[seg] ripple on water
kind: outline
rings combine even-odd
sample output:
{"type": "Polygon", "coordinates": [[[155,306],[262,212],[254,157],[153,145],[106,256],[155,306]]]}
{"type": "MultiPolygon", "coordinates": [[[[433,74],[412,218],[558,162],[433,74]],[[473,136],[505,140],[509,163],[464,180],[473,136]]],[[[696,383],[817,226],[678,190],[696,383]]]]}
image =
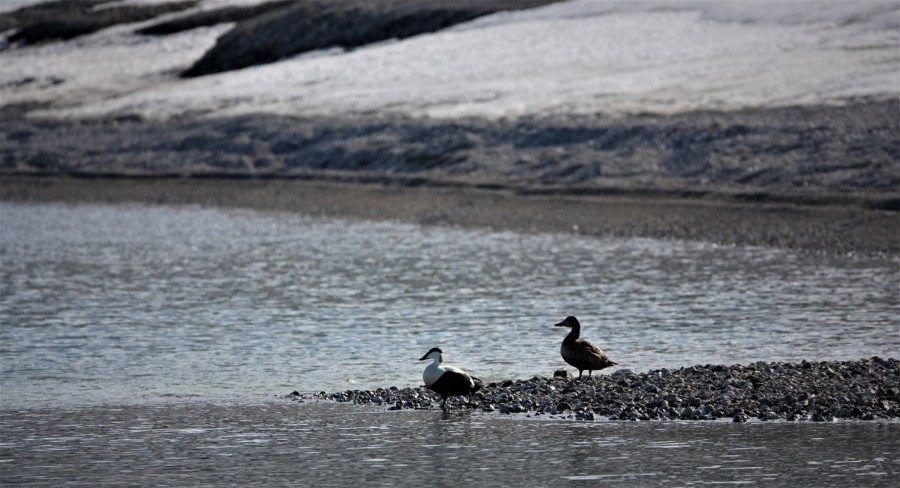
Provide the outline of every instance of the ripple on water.
{"type": "Polygon", "coordinates": [[[29,204],[2,203],[0,306],[3,312],[0,340],[3,350],[1,383],[4,407],[42,404],[151,401],[161,399],[260,399],[293,390],[308,392],[420,385],[422,364],[416,360],[433,345],[443,347],[449,361],[469,369],[486,381],[547,375],[565,366],[557,352],[563,333],[552,325],[571,313],[582,318],[585,336],[598,342],[623,367],[638,371],[696,364],[812,359],[846,359],[900,355],[900,297],[900,261],[895,258],[801,254],[778,250],[644,239],[592,239],[569,235],[477,231],[390,223],[327,220],[286,214],[190,207],[29,204]]]}
{"type": "Polygon", "coordinates": [[[188,479],[194,484],[286,483],[302,480],[319,485],[365,484],[372,481],[373,467],[378,467],[378,482],[392,485],[465,484],[543,486],[560,480],[621,481],[637,484],[764,483],[768,486],[808,486],[820,484],[891,486],[900,467],[895,455],[900,424],[851,422],[827,424],[705,422],[553,422],[475,413],[444,415],[438,410],[387,412],[347,404],[291,402],[235,405],[200,403],[157,406],[66,408],[23,411],[0,410],[3,439],[0,452],[0,478],[2,485],[25,482],[42,485],[75,484],[161,484],[188,479]]]}

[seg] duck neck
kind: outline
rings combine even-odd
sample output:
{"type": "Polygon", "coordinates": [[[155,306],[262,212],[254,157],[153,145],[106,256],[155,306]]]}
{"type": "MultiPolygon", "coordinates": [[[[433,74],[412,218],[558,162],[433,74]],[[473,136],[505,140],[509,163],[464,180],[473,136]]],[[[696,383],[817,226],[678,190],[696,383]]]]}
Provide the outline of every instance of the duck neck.
{"type": "Polygon", "coordinates": [[[439,379],[443,372],[443,369],[441,368],[442,356],[438,356],[440,357],[433,358],[431,363],[426,367],[423,373],[423,379],[426,385],[429,386],[439,379]]]}
{"type": "Polygon", "coordinates": [[[570,331],[566,338],[566,340],[573,341],[579,338],[580,336],[580,324],[575,324],[577,325],[572,326],[570,331]]]}
{"type": "Polygon", "coordinates": [[[431,358],[432,362],[428,364],[427,369],[432,370],[439,370],[441,365],[443,361],[443,356],[442,354],[431,358]]]}

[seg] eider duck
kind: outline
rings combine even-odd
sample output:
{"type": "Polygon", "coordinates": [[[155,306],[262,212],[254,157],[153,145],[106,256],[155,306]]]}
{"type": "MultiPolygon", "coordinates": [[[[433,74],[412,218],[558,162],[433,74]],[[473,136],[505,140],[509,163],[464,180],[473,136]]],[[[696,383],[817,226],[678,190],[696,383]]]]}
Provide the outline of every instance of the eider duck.
{"type": "Polygon", "coordinates": [[[436,347],[429,350],[420,360],[433,360],[423,371],[423,379],[427,388],[439,394],[442,398],[442,410],[447,410],[446,402],[448,397],[456,395],[468,395],[471,403],[471,395],[478,391],[484,384],[481,380],[456,367],[443,364],[443,354],[441,349],[436,347]]]}
{"type": "Polygon", "coordinates": [[[572,329],[562,342],[561,349],[562,358],[569,364],[579,370],[579,378],[582,378],[583,370],[589,370],[589,378],[593,370],[600,370],[612,366],[618,365],[618,363],[607,356],[599,347],[587,340],[580,338],[580,333],[581,325],[577,318],[573,316],[568,316],[565,320],[555,325],[558,327],[566,326],[572,329]]]}

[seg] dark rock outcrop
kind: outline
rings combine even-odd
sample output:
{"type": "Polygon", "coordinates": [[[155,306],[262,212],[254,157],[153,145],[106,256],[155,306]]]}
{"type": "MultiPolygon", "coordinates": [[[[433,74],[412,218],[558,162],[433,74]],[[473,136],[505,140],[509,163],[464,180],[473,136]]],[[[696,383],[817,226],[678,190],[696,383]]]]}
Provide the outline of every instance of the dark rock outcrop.
{"type": "Polygon", "coordinates": [[[285,8],[293,4],[293,0],[279,0],[254,5],[242,6],[230,6],[212,10],[202,11],[192,14],[179,17],[175,19],[159,23],[137,30],[138,34],[151,35],[168,35],[200,27],[216,25],[221,23],[238,22],[250,19],[276,10],[285,8]]]}
{"type": "Polygon", "coordinates": [[[445,0],[349,0],[337,2],[328,0],[302,0],[284,9],[276,10],[240,23],[232,30],[219,38],[215,46],[181,75],[185,77],[194,77],[268,63],[293,55],[325,48],[338,47],[348,49],[390,39],[402,39],[419,34],[437,31],[496,11],[525,9],[555,2],[560,0],[461,0],[449,2],[445,0]]]}
{"type": "Polygon", "coordinates": [[[148,20],[163,14],[185,10],[196,5],[199,0],[188,0],[166,3],[142,5],[115,5],[105,6],[112,0],[61,0],[49,2],[40,3],[0,15],[0,32],[15,30],[8,39],[9,43],[29,45],[52,41],[65,40],[92,33],[113,25],[148,20]]]}

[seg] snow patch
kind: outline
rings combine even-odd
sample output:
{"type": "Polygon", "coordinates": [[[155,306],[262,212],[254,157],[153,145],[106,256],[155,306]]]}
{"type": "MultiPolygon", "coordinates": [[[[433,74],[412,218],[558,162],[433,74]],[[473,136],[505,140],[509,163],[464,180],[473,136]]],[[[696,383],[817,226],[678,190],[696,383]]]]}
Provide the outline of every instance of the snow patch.
{"type": "Polygon", "coordinates": [[[64,43],[0,52],[2,104],[36,101],[52,104],[41,115],[79,117],[137,114],[160,119],[192,113],[219,116],[261,112],[300,115],[389,112],[428,117],[500,117],[539,113],[602,113],[660,112],[834,102],[846,97],[865,95],[897,95],[900,84],[900,8],[894,1],[748,1],[744,2],[652,0],[623,2],[576,0],[525,11],[497,13],[441,32],[349,50],[325,50],[267,65],[192,79],[179,79],[174,74],[200,57],[229,26],[200,29],[172,36],[140,37],[121,27],[64,43]],[[26,80],[63,80],[55,83],[22,83],[26,80]]]}

